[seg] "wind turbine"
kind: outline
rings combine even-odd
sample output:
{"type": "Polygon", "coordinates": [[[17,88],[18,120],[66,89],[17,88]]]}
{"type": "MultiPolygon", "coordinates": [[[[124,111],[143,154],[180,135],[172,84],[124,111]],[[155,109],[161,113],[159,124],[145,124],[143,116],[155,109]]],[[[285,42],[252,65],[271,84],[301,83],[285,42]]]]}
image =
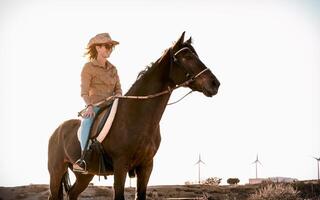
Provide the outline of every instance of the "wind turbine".
{"type": "Polygon", "coordinates": [[[199,160],[194,164],[197,165],[198,165],[198,182],[200,185],[200,167],[201,163],[204,164],[206,164],[201,160],[201,156],[199,153],[199,160]]]}
{"type": "Polygon", "coordinates": [[[317,164],[318,174],[318,182],[320,180],[319,173],[319,168],[320,156],[319,158],[313,157],[313,158],[317,160],[317,164]]]}
{"type": "Polygon", "coordinates": [[[257,153],[256,160],[251,164],[255,164],[256,170],[256,180],[258,177],[258,162],[261,166],[262,165],[258,158],[258,154],[257,153]]]}

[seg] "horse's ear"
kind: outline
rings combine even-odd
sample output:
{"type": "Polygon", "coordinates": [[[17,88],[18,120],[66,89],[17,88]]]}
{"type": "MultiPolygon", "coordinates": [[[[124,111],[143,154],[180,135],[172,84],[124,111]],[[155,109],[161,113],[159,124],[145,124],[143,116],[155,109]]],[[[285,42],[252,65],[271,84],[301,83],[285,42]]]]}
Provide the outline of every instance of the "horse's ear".
{"type": "Polygon", "coordinates": [[[173,48],[174,50],[179,49],[180,45],[182,45],[184,41],[185,31],[184,31],[180,37],[174,45],[173,48]]]}
{"type": "Polygon", "coordinates": [[[185,31],[184,31],[178,40],[177,43],[182,44],[184,41],[185,31]]]}
{"type": "Polygon", "coordinates": [[[192,44],[192,38],[190,37],[186,42],[186,43],[191,44],[192,44]]]}

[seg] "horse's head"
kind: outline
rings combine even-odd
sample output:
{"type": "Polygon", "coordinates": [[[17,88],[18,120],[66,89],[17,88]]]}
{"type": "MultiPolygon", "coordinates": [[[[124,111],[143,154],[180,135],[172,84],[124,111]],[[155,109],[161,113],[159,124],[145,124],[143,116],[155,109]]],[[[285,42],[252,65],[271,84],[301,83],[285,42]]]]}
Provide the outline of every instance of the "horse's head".
{"type": "Polygon", "coordinates": [[[170,50],[170,54],[172,62],[171,66],[170,77],[171,81],[176,85],[185,83],[184,86],[188,87],[194,91],[197,91],[201,92],[207,96],[210,97],[217,94],[220,83],[213,73],[203,63],[196,52],[191,43],[191,38],[184,42],[184,32],[175,44],[170,50]]]}

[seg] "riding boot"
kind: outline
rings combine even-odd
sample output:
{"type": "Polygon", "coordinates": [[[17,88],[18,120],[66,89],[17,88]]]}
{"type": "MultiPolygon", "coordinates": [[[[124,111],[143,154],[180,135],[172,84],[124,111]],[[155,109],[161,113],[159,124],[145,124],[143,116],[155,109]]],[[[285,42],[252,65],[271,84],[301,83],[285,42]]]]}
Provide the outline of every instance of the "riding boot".
{"type": "Polygon", "coordinates": [[[81,158],[76,161],[73,165],[73,171],[83,173],[81,174],[86,174],[88,173],[87,168],[87,163],[86,163],[84,158],[85,158],[86,149],[84,150],[83,150],[81,154],[81,158]]]}
{"type": "Polygon", "coordinates": [[[73,171],[83,173],[81,174],[86,174],[88,173],[87,168],[87,164],[85,160],[85,158],[89,142],[88,139],[85,143],[85,148],[82,150],[80,159],[77,160],[73,165],[73,171]]]}

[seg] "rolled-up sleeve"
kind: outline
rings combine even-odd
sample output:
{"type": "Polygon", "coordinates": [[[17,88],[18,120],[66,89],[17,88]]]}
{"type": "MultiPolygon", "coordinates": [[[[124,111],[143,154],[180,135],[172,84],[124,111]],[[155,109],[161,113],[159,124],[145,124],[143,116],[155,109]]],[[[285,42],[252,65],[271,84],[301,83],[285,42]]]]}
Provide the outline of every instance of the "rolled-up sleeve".
{"type": "Polygon", "coordinates": [[[116,81],[114,93],[116,94],[114,95],[122,95],[122,92],[120,80],[116,69],[115,70],[115,77],[116,81]]]}
{"type": "Polygon", "coordinates": [[[87,105],[91,104],[93,103],[91,97],[90,99],[89,93],[90,85],[92,80],[92,76],[90,72],[90,69],[88,65],[85,65],[82,70],[81,75],[81,96],[84,100],[87,105]]]}

